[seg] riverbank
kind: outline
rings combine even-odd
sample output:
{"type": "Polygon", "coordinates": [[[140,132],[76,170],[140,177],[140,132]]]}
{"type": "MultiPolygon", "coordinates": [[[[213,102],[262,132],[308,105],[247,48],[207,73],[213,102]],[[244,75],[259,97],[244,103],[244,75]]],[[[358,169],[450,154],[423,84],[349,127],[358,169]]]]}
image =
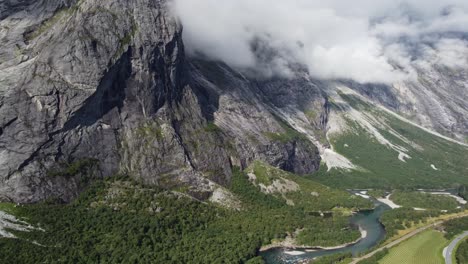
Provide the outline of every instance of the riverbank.
{"type": "MultiPolygon", "coordinates": [[[[347,243],[331,247],[316,246],[304,245],[298,245],[295,239],[291,236],[286,237],[283,241],[276,242],[268,245],[262,246],[258,251],[263,252],[273,249],[279,249],[277,248],[293,250],[291,251],[297,250],[304,250],[310,252],[321,250],[333,250],[345,248],[353,245],[359,243],[363,239],[367,237],[367,231],[359,227],[360,233],[361,233],[361,237],[352,242],[347,243]]],[[[299,230],[295,232],[295,236],[296,235],[303,230],[299,230]]],[[[298,253],[294,253],[294,255],[298,255],[298,253]]]]}
{"type": "Polygon", "coordinates": [[[373,256],[379,252],[385,249],[389,249],[414,236],[426,230],[440,225],[447,221],[468,216],[468,211],[467,211],[456,214],[442,216],[444,217],[435,218],[434,222],[429,223],[423,226],[413,229],[408,229],[412,231],[405,234],[397,237],[391,238],[384,243],[381,247],[361,257],[355,259],[349,264],[356,264],[361,261],[369,258],[373,256]]]}

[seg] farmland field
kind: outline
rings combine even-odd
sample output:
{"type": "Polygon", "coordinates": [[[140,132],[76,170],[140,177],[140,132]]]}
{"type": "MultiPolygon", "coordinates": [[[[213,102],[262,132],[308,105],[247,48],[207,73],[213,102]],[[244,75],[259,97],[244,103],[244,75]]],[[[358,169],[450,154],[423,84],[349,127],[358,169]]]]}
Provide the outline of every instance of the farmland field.
{"type": "Polygon", "coordinates": [[[380,261],[379,264],[439,264],[443,264],[444,260],[442,256],[442,251],[448,242],[441,233],[431,229],[416,236],[390,250],[389,254],[380,261]]]}

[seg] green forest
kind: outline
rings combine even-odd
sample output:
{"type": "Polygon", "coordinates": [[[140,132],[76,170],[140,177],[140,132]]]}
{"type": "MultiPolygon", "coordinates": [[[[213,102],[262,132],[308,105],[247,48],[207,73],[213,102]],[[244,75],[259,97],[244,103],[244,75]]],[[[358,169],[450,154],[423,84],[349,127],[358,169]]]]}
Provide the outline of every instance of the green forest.
{"type": "Polygon", "coordinates": [[[403,206],[412,208],[412,207],[428,209],[447,210],[456,209],[459,205],[455,199],[449,196],[437,195],[426,193],[419,192],[415,191],[414,192],[404,191],[396,191],[391,195],[392,199],[395,203],[403,206]]]}
{"type": "Polygon", "coordinates": [[[412,208],[398,208],[386,212],[383,214],[380,220],[385,227],[387,234],[387,239],[397,234],[398,230],[403,230],[409,228],[415,224],[424,223],[427,221],[427,218],[436,217],[442,214],[440,210],[435,210],[417,211],[412,208]]]}
{"type": "MultiPolygon", "coordinates": [[[[468,230],[468,217],[464,217],[464,218],[455,219],[448,221],[444,223],[444,227],[446,234],[445,233],[446,238],[450,240],[454,238],[456,236],[468,230]]],[[[460,243],[457,249],[455,257],[456,257],[457,263],[458,264],[468,264],[468,239],[465,239],[464,241],[460,243]]]]}
{"type": "Polygon", "coordinates": [[[444,225],[444,229],[446,233],[446,238],[450,240],[451,239],[465,231],[468,231],[468,217],[465,217],[461,218],[455,219],[445,222],[444,225]]]}
{"type": "MultiPolygon", "coordinates": [[[[34,205],[27,205],[14,208],[13,214],[46,231],[37,230],[29,233],[15,232],[19,239],[0,239],[0,263],[146,263],[247,263],[261,263],[257,256],[259,248],[275,239],[281,239],[299,229],[304,229],[300,237],[303,242],[317,243],[321,246],[334,246],[352,241],[359,237],[359,232],[349,232],[348,217],[336,214],[326,219],[310,212],[318,208],[331,210],[336,207],[344,207],[350,204],[348,193],[339,191],[337,196],[323,194],[323,203],[328,206],[306,204],[295,206],[289,206],[283,198],[263,193],[249,181],[245,173],[235,170],[230,189],[242,203],[242,209],[238,211],[224,208],[192,199],[181,193],[161,189],[149,188],[124,177],[110,179],[96,182],[75,201],[67,205],[51,202],[34,205]]],[[[352,207],[369,207],[368,201],[360,199],[352,199],[352,207]]]]}
{"type": "Polygon", "coordinates": [[[468,264],[468,241],[466,238],[459,246],[457,250],[456,255],[457,264],[468,264]]]}

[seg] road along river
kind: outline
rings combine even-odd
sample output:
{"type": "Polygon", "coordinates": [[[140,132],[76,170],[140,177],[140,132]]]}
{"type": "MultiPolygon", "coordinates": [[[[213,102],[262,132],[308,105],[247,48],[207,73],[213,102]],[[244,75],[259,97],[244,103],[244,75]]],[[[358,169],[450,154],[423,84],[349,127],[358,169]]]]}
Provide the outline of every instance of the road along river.
{"type": "Polygon", "coordinates": [[[460,241],[468,237],[468,231],[465,231],[464,233],[458,236],[450,243],[448,247],[444,249],[444,253],[445,261],[446,264],[453,264],[452,259],[452,255],[457,253],[453,251],[455,250],[455,248],[460,241]]]}

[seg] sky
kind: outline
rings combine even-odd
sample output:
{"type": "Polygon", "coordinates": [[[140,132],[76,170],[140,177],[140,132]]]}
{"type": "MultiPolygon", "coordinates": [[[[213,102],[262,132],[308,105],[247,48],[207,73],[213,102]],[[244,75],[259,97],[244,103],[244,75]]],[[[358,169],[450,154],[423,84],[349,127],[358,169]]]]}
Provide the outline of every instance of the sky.
{"type": "Polygon", "coordinates": [[[187,52],[193,56],[201,56],[224,62],[232,67],[266,77],[276,76],[289,77],[294,76],[294,65],[303,65],[313,77],[321,79],[349,79],[362,83],[393,83],[417,77],[416,70],[435,64],[456,68],[468,68],[468,0],[326,0],[174,0],[172,9],[181,21],[184,29],[183,36],[187,52]]]}

